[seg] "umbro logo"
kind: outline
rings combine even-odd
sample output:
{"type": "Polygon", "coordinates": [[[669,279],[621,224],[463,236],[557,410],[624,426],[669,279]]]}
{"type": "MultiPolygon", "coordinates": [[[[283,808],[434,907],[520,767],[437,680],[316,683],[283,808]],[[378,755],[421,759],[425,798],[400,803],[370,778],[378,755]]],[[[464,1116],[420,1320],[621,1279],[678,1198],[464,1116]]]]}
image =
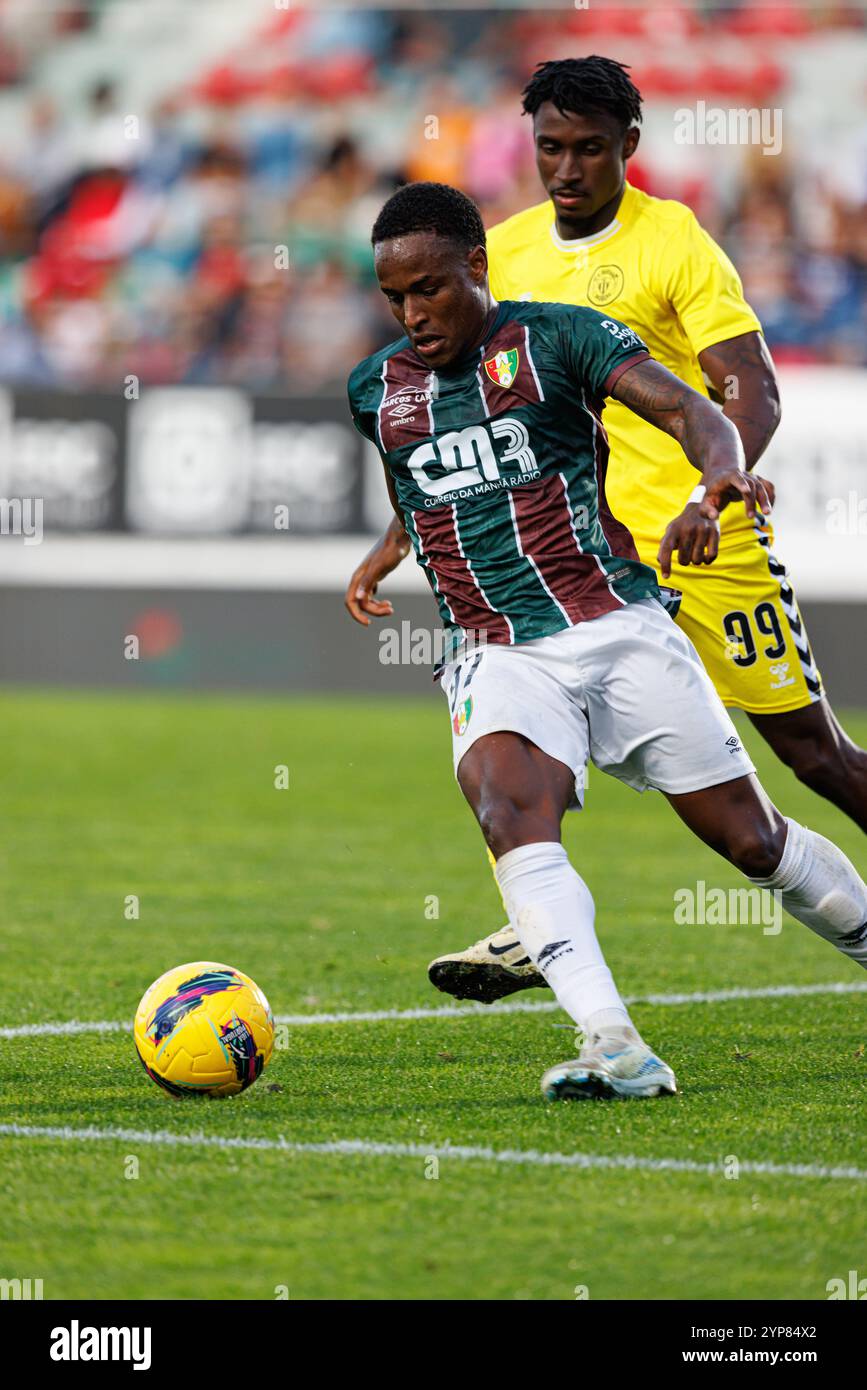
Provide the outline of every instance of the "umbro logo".
{"type": "Polygon", "coordinates": [[[537,965],[541,967],[544,962],[551,959],[565,946],[569,946],[568,939],[558,941],[546,944],[540,952],[537,958],[537,965]]]}
{"type": "Polygon", "coordinates": [[[421,391],[401,392],[387,400],[383,404],[383,410],[387,412],[388,418],[401,421],[415,415],[420,407],[427,407],[433,398],[433,392],[425,390],[421,391]]]}
{"type": "Polygon", "coordinates": [[[840,943],[844,943],[853,946],[859,944],[867,938],[867,922],[866,922],[847,934],[843,935],[838,939],[840,943]]]}

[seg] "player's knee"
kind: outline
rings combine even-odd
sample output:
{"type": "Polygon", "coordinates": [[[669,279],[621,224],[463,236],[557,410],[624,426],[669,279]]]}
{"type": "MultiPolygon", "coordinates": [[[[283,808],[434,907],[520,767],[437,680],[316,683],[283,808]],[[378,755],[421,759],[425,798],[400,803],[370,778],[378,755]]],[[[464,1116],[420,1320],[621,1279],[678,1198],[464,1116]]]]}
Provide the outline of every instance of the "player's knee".
{"type": "Polygon", "coordinates": [[[536,841],[554,841],[559,839],[559,826],[542,814],[528,812],[527,808],[510,797],[499,796],[495,799],[483,800],[477,809],[477,817],[486,842],[496,859],[522,845],[536,841]]]}
{"type": "Polygon", "coordinates": [[[511,798],[485,799],[477,809],[479,824],[486,842],[495,858],[518,846],[521,842],[521,809],[511,798]]]}
{"type": "Polygon", "coordinates": [[[739,827],[728,837],[727,852],[732,863],[749,878],[768,878],[774,873],[782,858],[786,836],[786,822],[781,816],[777,821],[745,824],[739,827]]]}

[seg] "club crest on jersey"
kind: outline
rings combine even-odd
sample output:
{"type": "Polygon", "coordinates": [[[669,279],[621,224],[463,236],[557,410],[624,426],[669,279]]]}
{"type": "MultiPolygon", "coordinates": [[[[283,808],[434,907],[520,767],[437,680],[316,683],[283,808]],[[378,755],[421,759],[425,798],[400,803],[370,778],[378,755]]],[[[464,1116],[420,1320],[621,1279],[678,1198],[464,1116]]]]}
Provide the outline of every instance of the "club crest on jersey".
{"type": "Polygon", "coordinates": [[[504,388],[510,387],[517,376],[519,365],[519,352],[516,348],[496,352],[494,357],[484,362],[485,371],[490,379],[496,384],[504,388]]]}
{"type": "Polygon", "coordinates": [[[602,265],[595,270],[588,285],[588,298],[593,305],[604,306],[614,301],[621,294],[624,283],[624,276],[622,270],[617,265],[602,265]]]}
{"type": "Polygon", "coordinates": [[[457,736],[461,736],[466,732],[473,708],[473,701],[472,696],[468,696],[458,707],[453,718],[453,728],[454,732],[457,736]]]}

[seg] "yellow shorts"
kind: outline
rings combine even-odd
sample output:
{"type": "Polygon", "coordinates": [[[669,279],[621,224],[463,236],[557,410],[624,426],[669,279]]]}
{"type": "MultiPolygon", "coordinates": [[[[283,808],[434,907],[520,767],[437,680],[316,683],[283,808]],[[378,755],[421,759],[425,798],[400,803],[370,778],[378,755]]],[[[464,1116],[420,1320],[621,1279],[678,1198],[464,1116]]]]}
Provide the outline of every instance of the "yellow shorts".
{"type": "MultiPolygon", "coordinates": [[[[749,713],[770,714],[794,711],[823,698],[823,686],[786,568],[773,554],[773,531],[769,522],[759,516],[753,531],[734,535],[730,544],[724,539],[718,558],[709,567],[683,567],[674,562],[670,580],[660,581],[682,591],[683,596],[677,622],[694,643],[723,703],[749,713]]],[[[636,539],[641,560],[655,568],[658,543],[636,539]]]]}

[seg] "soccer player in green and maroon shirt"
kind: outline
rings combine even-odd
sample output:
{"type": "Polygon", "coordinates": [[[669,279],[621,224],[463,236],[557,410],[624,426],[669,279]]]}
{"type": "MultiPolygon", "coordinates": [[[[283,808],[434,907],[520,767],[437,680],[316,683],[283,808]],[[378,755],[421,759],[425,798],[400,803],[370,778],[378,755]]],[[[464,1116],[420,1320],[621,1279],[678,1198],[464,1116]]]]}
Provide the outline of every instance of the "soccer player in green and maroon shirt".
{"type": "MultiPolygon", "coordinates": [[[[675,549],[682,565],[711,563],[717,553],[719,512],[730,500],[743,499],[749,513],[768,504],[762,482],[746,473],[738,431],[707,400],[654,361],[631,328],[594,310],[559,304],[493,302],[488,286],[484,228],[476,206],[457,190],[434,183],[402,188],[385,204],[372,230],[377,277],[405,336],[355,367],[348,386],[355,424],[381,450],[391,501],[404,529],[395,543],[395,566],[411,544],[457,645],[441,675],[451,710],[455,773],[496,861],[496,876],[520,944],[585,1037],[579,1058],[548,1069],[541,1083],[547,1097],[654,1096],[676,1090],[674,1075],[637,1034],[595,938],[593,900],[559,841],[563,814],[580,802],[587,760],[638,790],[660,789],[691,830],[761,887],[778,890],[789,912],[862,966],[867,966],[867,888],[845,856],[830,842],[785,817],[771,804],[690,640],[669,619],[654,572],[639,561],[630,532],[611,515],[605,496],[607,443],[600,419],[603,397],[612,396],[676,439],[701,476],[703,528],[674,519],[661,546],[660,565],[665,576],[675,549]]],[[[392,610],[370,591],[348,602],[360,622],[392,610]]]]}

